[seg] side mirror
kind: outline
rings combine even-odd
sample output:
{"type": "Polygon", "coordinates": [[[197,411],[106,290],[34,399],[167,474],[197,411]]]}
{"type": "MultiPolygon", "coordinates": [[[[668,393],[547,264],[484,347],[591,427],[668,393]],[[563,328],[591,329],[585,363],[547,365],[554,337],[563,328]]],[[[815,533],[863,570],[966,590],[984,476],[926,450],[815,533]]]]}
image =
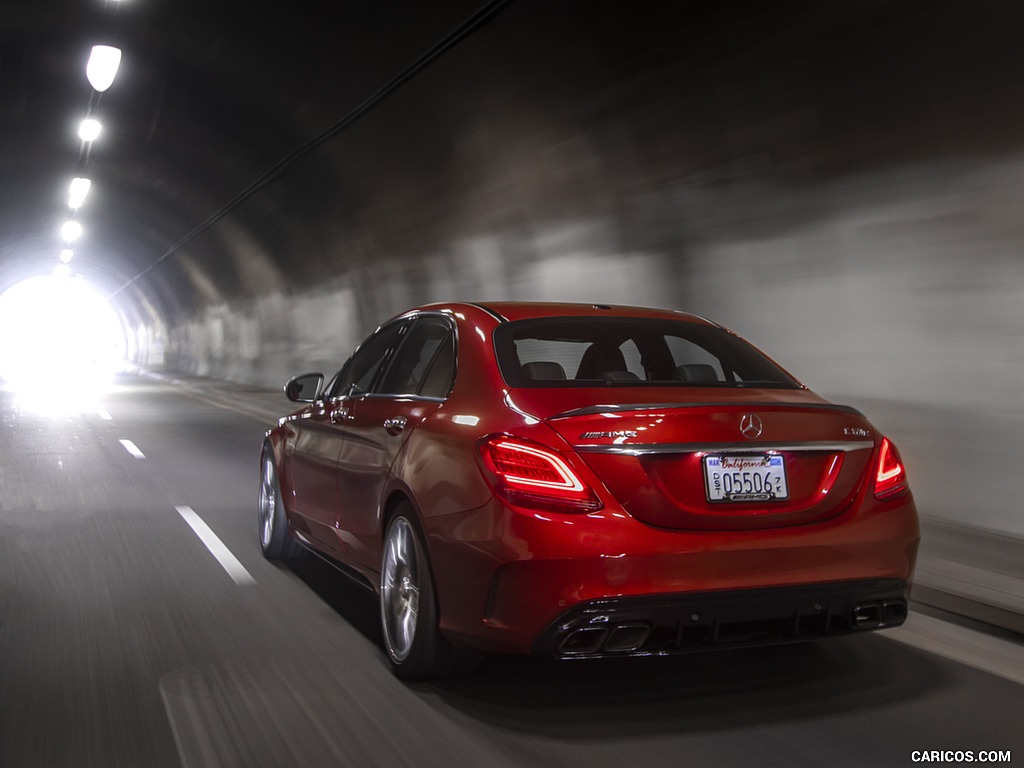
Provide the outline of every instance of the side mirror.
{"type": "Polygon", "coordinates": [[[291,378],[284,387],[284,392],[287,398],[293,402],[308,403],[314,402],[319,399],[324,382],[324,376],[320,373],[306,373],[291,378]]]}

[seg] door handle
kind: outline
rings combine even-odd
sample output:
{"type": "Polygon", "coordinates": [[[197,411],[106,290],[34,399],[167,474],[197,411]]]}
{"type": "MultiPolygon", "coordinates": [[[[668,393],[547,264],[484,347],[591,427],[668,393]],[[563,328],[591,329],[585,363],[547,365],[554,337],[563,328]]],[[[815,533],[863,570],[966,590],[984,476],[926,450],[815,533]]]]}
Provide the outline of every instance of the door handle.
{"type": "Polygon", "coordinates": [[[385,420],[383,424],[386,431],[391,435],[397,435],[402,431],[403,431],[407,423],[407,418],[404,416],[396,416],[385,420]]]}
{"type": "Polygon", "coordinates": [[[330,420],[332,424],[338,424],[349,419],[350,419],[348,407],[344,408],[337,408],[331,412],[330,420]]]}

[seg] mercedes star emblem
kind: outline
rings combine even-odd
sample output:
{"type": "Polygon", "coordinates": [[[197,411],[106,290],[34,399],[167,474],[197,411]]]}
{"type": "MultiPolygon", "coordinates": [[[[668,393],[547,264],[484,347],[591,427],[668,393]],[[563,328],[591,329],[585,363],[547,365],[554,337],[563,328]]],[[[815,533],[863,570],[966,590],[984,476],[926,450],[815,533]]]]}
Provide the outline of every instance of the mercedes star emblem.
{"type": "Polygon", "coordinates": [[[748,439],[752,440],[758,438],[761,434],[763,430],[763,425],[761,420],[756,414],[746,414],[741,417],[740,426],[741,434],[748,439]]]}

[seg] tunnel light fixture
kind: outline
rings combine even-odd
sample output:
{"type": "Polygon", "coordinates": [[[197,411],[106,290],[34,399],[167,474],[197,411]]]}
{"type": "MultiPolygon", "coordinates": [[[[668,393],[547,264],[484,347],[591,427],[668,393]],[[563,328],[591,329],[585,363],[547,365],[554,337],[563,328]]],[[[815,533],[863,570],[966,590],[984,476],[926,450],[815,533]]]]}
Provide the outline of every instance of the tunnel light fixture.
{"type": "Polygon", "coordinates": [[[95,90],[102,93],[110,87],[116,75],[122,55],[121,50],[115,47],[98,45],[92,48],[86,69],[87,78],[95,90]]]}
{"type": "Polygon", "coordinates": [[[65,248],[60,253],[60,261],[64,264],[68,264],[72,259],[74,254],[72,250],[65,248]]]}
{"type": "Polygon", "coordinates": [[[79,136],[83,142],[93,142],[100,134],[102,127],[98,120],[91,118],[86,118],[81,123],[79,129],[79,136]]]}
{"type": "Polygon", "coordinates": [[[91,180],[86,178],[74,178],[71,183],[69,200],[68,204],[71,209],[76,210],[81,207],[91,187],[91,180]]]}
{"type": "Polygon", "coordinates": [[[82,232],[82,228],[80,223],[74,220],[69,220],[62,225],[61,230],[61,236],[65,242],[70,242],[78,238],[82,232]]]}

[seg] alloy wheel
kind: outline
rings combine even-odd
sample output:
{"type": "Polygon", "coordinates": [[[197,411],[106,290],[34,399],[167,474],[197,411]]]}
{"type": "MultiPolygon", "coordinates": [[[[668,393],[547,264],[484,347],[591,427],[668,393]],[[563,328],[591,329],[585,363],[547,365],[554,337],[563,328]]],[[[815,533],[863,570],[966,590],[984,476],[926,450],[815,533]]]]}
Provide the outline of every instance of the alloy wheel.
{"type": "Polygon", "coordinates": [[[277,497],[277,487],[274,467],[272,461],[265,457],[260,487],[258,513],[260,526],[261,544],[265,550],[271,546],[276,515],[277,497]]]}
{"type": "Polygon", "coordinates": [[[402,517],[397,517],[388,529],[381,578],[381,593],[383,624],[385,639],[389,652],[398,663],[404,661],[412,651],[417,634],[420,605],[420,578],[416,535],[409,521],[402,517]]]}

